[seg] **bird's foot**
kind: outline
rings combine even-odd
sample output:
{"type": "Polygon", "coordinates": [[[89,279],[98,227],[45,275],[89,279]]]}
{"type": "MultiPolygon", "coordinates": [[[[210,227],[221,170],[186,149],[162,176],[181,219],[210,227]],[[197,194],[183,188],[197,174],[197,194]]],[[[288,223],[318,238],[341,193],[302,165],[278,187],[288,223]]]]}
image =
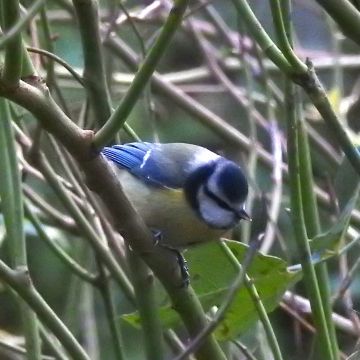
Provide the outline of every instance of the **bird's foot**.
{"type": "Polygon", "coordinates": [[[152,229],[151,230],[151,231],[153,235],[154,242],[154,246],[161,245],[163,240],[163,236],[161,231],[160,230],[152,229]]]}
{"type": "Polygon", "coordinates": [[[163,243],[163,239],[162,232],[159,230],[152,230],[152,231],[154,238],[154,244],[155,246],[159,246],[172,252],[175,253],[180,269],[180,271],[182,279],[182,283],[181,287],[187,287],[190,283],[190,277],[189,270],[186,259],[184,257],[179,250],[173,247],[163,243]]]}

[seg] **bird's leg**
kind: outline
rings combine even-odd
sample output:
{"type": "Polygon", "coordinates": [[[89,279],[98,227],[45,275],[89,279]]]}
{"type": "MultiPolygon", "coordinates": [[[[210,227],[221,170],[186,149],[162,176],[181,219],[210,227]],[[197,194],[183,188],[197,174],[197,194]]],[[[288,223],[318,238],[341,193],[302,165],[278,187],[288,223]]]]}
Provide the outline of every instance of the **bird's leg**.
{"type": "Polygon", "coordinates": [[[154,238],[154,244],[155,246],[159,246],[163,248],[173,252],[176,255],[178,264],[179,264],[182,280],[182,287],[188,287],[188,286],[190,282],[190,276],[188,267],[186,259],[184,257],[179,250],[171,246],[164,243],[163,244],[163,239],[162,232],[159,230],[153,229],[150,231],[152,231],[154,238]]]}

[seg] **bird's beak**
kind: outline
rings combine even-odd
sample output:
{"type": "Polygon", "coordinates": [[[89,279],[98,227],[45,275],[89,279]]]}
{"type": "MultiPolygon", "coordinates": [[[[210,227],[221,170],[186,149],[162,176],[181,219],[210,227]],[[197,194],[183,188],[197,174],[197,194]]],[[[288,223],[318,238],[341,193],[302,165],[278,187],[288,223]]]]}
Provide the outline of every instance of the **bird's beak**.
{"type": "Polygon", "coordinates": [[[241,209],[238,213],[239,218],[247,221],[252,221],[252,219],[247,213],[244,209],[241,209]]]}

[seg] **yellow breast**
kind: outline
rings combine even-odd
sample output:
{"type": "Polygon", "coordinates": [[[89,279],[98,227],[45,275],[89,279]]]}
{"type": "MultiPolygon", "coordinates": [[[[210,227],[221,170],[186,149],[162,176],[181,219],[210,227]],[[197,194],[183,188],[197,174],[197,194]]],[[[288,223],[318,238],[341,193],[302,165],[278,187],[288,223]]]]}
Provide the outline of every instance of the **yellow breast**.
{"type": "Polygon", "coordinates": [[[217,240],[224,232],[223,230],[214,229],[207,226],[190,207],[186,201],[182,190],[178,190],[163,188],[158,188],[150,185],[146,187],[143,182],[138,179],[124,170],[117,171],[117,172],[125,192],[128,197],[149,228],[156,230],[161,231],[163,242],[171,246],[180,247],[201,242],[217,240]]]}

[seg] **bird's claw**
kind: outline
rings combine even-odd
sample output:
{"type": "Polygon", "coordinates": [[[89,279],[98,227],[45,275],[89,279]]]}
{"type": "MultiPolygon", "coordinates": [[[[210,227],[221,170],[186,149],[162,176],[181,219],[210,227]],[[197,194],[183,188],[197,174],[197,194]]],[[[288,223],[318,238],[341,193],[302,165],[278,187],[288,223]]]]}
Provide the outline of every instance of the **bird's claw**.
{"type": "Polygon", "coordinates": [[[161,246],[162,246],[162,242],[163,238],[162,233],[161,231],[156,229],[152,229],[151,231],[153,235],[154,242],[154,246],[160,245],[161,246]]]}
{"type": "Polygon", "coordinates": [[[184,257],[180,252],[180,251],[175,250],[177,256],[177,260],[179,265],[182,279],[182,283],[181,287],[185,287],[186,288],[189,286],[190,282],[190,277],[189,270],[186,259],[184,257]]]}
{"type": "Polygon", "coordinates": [[[160,246],[163,248],[173,252],[176,256],[178,264],[179,264],[182,281],[181,287],[188,287],[190,283],[190,277],[189,270],[186,259],[184,257],[179,250],[166,244],[162,243],[163,238],[162,233],[160,230],[152,230],[153,235],[154,239],[154,245],[156,246],[160,246]]]}

